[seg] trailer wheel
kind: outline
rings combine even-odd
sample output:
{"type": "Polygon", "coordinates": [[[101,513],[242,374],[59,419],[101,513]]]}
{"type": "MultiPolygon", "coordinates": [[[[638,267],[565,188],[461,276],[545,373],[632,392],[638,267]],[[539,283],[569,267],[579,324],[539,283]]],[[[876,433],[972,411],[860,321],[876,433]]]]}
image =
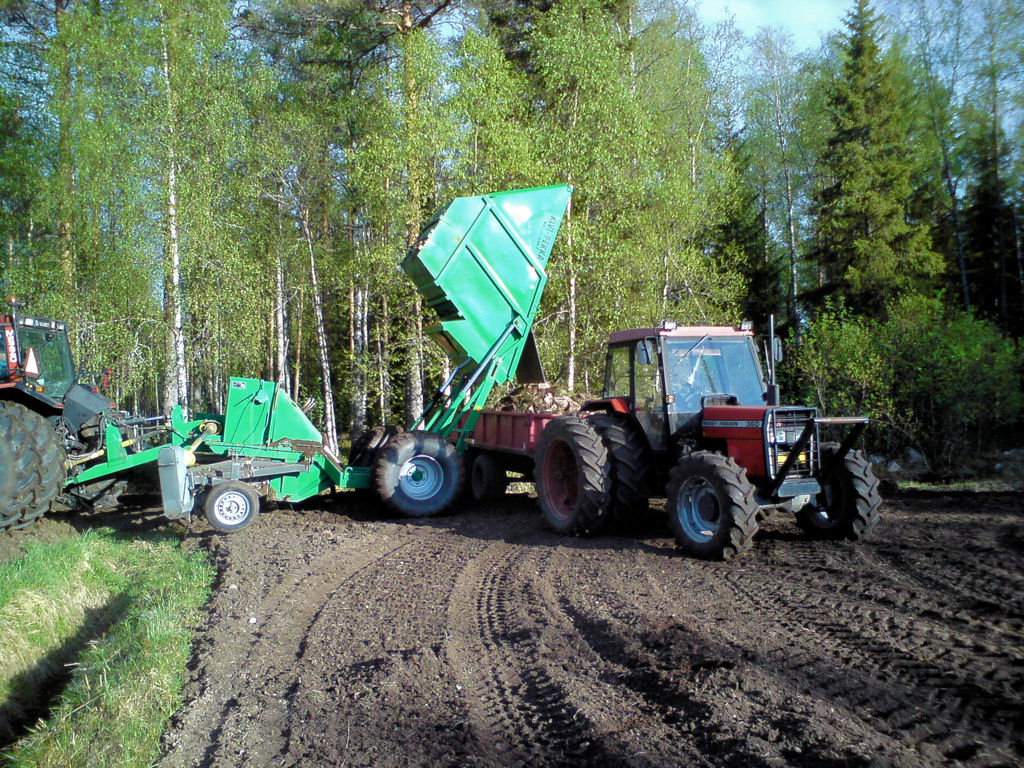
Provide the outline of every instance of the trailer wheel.
{"type": "Polygon", "coordinates": [[[436,434],[422,431],[400,433],[387,443],[377,456],[373,472],[374,484],[382,501],[391,508],[408,517],[424,517],[436,515],[450,506],[460,492],[464,477],[463,460],[450,442],[436,434]]]}
{"type": "Polygon", "coordinates": [[[653,468],[651,456],[643,436],[637,428],[628,421],[606,414],[597,414],[586,419],[598,433],[609,455],[611,480],[611,502],[609,517],[619,530],[628,532],[644,526],[651,518],[649,502],[650,476],[653,468]]]}
{"type": "Polygon", "coordinates": [[[472,498],[475,502],[481,502],[492,501],[504,495],[507,489],[508,481],[507,473],[503,465],[488,453],[476,452],[470,464],[469,475],[469,487],[472,498]]]}
{"type": "Polygon", "coordinates": [[[25,527],[46,513],[62,489],[66,476],[66,455],[54,429],[42,416],[19,404],[3,402],[0,406],[0,467],[4,467],[0,481],[0,529],[25,527]]]}
{"type": "Polygon", "coordinates": [[[562,416],[551,421],[544,429],[537,444],[535,464],[535,475],[538,499],[546,521],[550,528],[559,533],[571,535],[589,535],[597,532],[606,524],[611,501],[611,477],[607,451],[594,427],[583,420],[573,416],[562,416]]]}
{"type": "Polygon", "coordinates": [[[243,529],[254,521],[259,511],[260,499],[255,490],[247,483],[231,480],[216,485],[207,495],[204,505],[204,512],[209,523],[217,530],[228,533],[243,529]]]}
{"type": "Polygon", "coordinates": [[[678,545],[686,554],[704,559],[730,560],[748,551],[758,527],[756,519],[758,508],[754,495],[754,489],[743,470],[730,458],[711,452],[697,452],[683,456],[672,470],[667,488],[666,507],[670,525],[678,545]]]}
{"type": "MultiPolygon", "coordinates": [[[[879,484],[862,452],[850,451],[829,478],[824,478],[823,489],[815,503],[808,504],[796,513],[796,521],[800,528],[812,538],[858,542],[868,537],[878,521],[881,502],[879,484]]],[[[823,444],[822,449],[822,463],[827,466],[839,448],[834,444],[823,444]]]]}

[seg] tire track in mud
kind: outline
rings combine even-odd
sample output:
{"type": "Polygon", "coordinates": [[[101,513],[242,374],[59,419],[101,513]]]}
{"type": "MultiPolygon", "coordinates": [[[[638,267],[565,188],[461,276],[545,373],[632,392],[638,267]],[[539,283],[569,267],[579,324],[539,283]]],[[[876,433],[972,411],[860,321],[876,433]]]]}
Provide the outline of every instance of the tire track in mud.
{"type": "Polygon", "coordinates": [[[494,542],[464,568],[457,580],[449,604],[447,653],[465,695],[477,740],[495,756],[495,764],[528,765],[555,765],[559,756],[582,755],[588,745],[584,735],[591,725],[579,711],[573,711],[566,694],[547,671],[537,644],[538,631],[515,609],[523,586],[516,583],[515,570],[526,554],[522,548],[503,542],[494,542]]]}
{"type": "MultiPolygon", "coordinates": [[[[247,611],[251,618],[235,617],[241,629],[227,638],[220,631],[211,650],[202,650],[194,671],[201,689],[192,695],[189,705],[175,716],[172,731],[164,737],[166,753],[160,763],[163,768],[183,766],[244,765],[263,766],[280,760],[289,753],[291,699],[298,686],[297,666],[306,652],[306,638],[325,607],[343,584],[412,545],[414,538],[401,541],[382,539],[368,546],[363,541],[355,541],[314,558],[288,573],[247,611]],[[220,736],[227,730],[245,734],[241,740],[222,743],[220,736]],[[194,742],[204,743],[201,762],[196,763],[194,742]],[[260,669],[260,678],[254,679],[250,669],[260,669]],[[232,720],[239,722],[239,728],[231,728],[232,720]]],[[[230,603],[218,607],[224,611],[231,608],[230,603]]]]}
{"type": "Polygon", "coordinates": [[[801,580],[821,574],[783,570],[779,578],[756,571],[724,573],[723,582],[730,587],[749,623],[769,625],[785,634],[785,640],[767,652],[778,665],[778,671],[805,693],[822,696],[871,728],[934,758],[966,760],[979,754],[982,741],[992,752],[981,760],[1002,761],[1021,751],[1020,734],[1024,724],[1024,713],[1019,688],[1021,669],[1006,675],[1006,650],[984,645],[976,637],[960,636],[948,626],[865,599],[857,599],[800,584],[801,580]]]}

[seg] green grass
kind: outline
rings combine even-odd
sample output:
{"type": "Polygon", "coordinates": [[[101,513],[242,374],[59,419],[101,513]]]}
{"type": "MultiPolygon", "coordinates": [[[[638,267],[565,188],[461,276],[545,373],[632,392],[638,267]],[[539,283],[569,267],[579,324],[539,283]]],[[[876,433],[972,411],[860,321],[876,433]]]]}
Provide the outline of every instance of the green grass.
{"type": "Polygon", "coordinates": [[[0,565],[0,743],[10,744],[0,756],[0,767],[52,767],[150,766],[159,755],[159,741],[170,716],[180,704],[193,627],[209,594],[214,571],[201,554],[184,552],[176,535],[128,536],[103,528],[55,544],[31,546],[22,559],[0,565]]]}

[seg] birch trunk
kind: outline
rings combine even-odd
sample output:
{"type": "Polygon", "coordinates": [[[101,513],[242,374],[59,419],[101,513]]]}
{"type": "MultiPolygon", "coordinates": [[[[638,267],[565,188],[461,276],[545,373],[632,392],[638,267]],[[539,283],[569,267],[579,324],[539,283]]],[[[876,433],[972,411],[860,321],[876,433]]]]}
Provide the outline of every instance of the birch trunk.
{"type": "Polygon", "coordinates": [[[307,246],[309,261],[310,287],[314,319],[314,327],[321,373],[322,395],[324,403],[324,428],[326,444],[330,451],[336,454],[338,452],[336,420],[333,397],[333,386],[329,362],[329,353],[323,309],[323,302],[319,287],[319,281],[312,238],[308,221],[308,211],[303,210],[301,218],[304,239],[307,246]]]}
{"type": "Polygon", "coordinates": [[[362,434],[366,427],[366,410],[367,406],[365,353],[367,344],[366,328],[367,322],[366,304],[367,300],[365,288],[353,287],[351,291],[351,356],[352,366],[351,375],[352,379],[351,424],[351,434],[353,441],[362,434]]]}
{"type": "Polygon", "coordinates": [[[161,25],[162,63],[162,73],[166,90],[167,154],[166,238],[164,264],[164,318],[168,333],[167,338],[168,352],[165,371],[164,411],[168,411],[175,405],[181,405],[188,413],[188,382],[182,308],[180,240],[178,218],[178,188],[176,146],[177,137],[174,102],[171,79],[171,64],[166,36],[161,25]]]}
{"type": "Polygon", "coordinates": [[[573,252],[572,213],[572,200],[570,199],[566,213],[566,227],[567,239],[566,243],[569,263],[569,292],[568,296],[569,326],[567,369],[567,388],[571,393],[575,387],[576,365],[577,313],[576,290],[576,273],[575,260],[573,252]]]}
{"type": "MultiPolygon", "coordinates": [[[[275,286],[273,312],[273,326],[275,357],[276,381],[290,396],[294,393],[289,392],[290,384],[287,369],[288,346],[285,298],[285,274],[283,257],[280,250],[276,249],[274,258],[275,280],[275,286]]],[[[278,229],[281,236],[282,206],[279,202],[278,211],[278,229]]]]}

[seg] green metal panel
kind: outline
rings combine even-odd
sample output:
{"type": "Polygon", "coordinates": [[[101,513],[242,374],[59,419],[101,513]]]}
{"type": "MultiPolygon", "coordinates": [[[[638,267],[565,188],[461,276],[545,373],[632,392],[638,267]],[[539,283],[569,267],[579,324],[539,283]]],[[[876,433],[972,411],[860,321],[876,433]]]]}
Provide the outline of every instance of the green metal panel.
{"type": "Polygon", "coordinates": [[[322,442],[321,433],[283,390],[276,383],[255,379],[232,377],[229,384],[227,404],[224,416],[223,442],[266,445],[282,440],[292,440],[322,442]]]}
{"type": "Polygon", "coordinates": [[[442,322],[429,330],[457,364],[466,360],[480,365],[511,324],[515,327],[498,352],[501,361],[493,372],[498,381],[512,378],[547,279],[546,264],[571,194],[569,185],[559,185],[457,199],[433,217],[401,265],[442,322]]]}
{"type": "Polygon", "coordinates": [[[450,396],[439,392],[417,423],[446,437],[462,422],[459,448],[464,449],[464,439],[493,386],[513,379],[524,351],[547,278],[547,263],[562,219],[570,201],[572,188],[566,184],[456,199],[430,221],[401,265],[441,322],[428,330],[457,365],[450,396]]]}

